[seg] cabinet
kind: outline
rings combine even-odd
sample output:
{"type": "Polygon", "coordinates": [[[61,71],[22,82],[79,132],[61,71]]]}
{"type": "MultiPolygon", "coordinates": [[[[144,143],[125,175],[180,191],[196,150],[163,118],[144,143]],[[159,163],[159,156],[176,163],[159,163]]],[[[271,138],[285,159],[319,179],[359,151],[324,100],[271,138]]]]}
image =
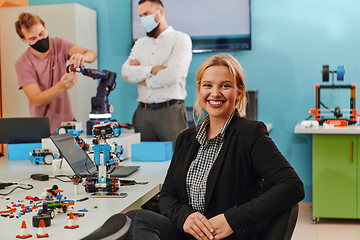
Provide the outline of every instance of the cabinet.
{"type": "MultiPolygon", "coordinates": [[[[21,41],[15,31],[14,24],[21,12],[29,12],[40,16],[44,21],[50,37],[61,36],[68,38],[76,44],[92,50],[97,53],[97,20],[96,11],[87,7],[74,3],[69,4],[56,4],[21,7],[4,8],[0,9],[0,32],[1,66],[2,82],[1,82],[3,110],[3,117],[29,117],[28,100],[23,91],[18,90],[17,78],[14,64],[19,55],[29,47],[21,41]]],[[[76,119],[85,125],[91,108],[91,97],[95,96],[98,82],[88,77],[83,76],[79,74],[77,83],[69,92],[73,110],[76,119]]],[[[97,61],[90,64],[86,64],[86,68],[92,68],[97,69],[97,61]]]]}
{"type": "Polygon", "coordinates": [[[360,136],[356,135],[313,135],[313,218],[337,218],[356,219],[360,218],[360,184],[358,174],[360,173],[359,169],[359,155],[358,151],[360,144],[360,136]]]}

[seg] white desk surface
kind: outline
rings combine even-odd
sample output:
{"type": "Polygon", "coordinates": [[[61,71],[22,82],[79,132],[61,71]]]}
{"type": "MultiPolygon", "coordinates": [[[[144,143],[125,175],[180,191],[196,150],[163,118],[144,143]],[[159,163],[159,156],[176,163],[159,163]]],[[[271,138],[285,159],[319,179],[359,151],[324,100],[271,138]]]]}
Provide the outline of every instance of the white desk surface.
{"type": "Polygon", "coordinates": [[[299,123],[295,125],[294,132],[294,133],[303,134],[320,134],[318,135],[325,134],[344,135],[360,135],[360,126],[354,125],[350,125],[346,127],[344,127],[324,128],[323,126],[313,127],[302,127],[299,123]]]}
{"type": "MultiPolygon", "coordinates": [[[[124,213],[132,209],[137,209],[160,191],[161,184],[163,183],[170,161],[162,162],[133,162],[129,159],[121,163],[124,165],[140,165],[141,167],[127,178],[136,180],[137,182],[148,181],[148,184],[144,185],[121,186],[119,192],[125,192],[129,195],[124,198],[94,198],[81,202],[77,202],[74,206],[74,210],[69,209],[67,213],[71,211],[76,212],[80,209],[88,209],[84,217],[79,218],[74,222],[80,226],[75,229],[63,229],[67,222],[67,214],[61,213],[57,214],[51,221],[51,226],[45,228],[49,235],[49,239],[79,239],[86,236],[105,222],[111,216],[116,213],[120,212],[124,213]]],[[[6,157],[0,157],[0,182],[20,182],[26,184],[30,184],[35,187],[31,190],[27,190],[17,189],[11,194],[0,199],[0,211],[7,210],[6,206],[19,200],[24,200],[25,205],[29,205],[28,201],[23,199],[29,195],[34,196],[40,196],[44,189],[50,188],[55,184],[64,191],[62,195],[68,199],[81,199],[85,197],[89,197],[91,193],[86,193],[82,185],[78,186],[79,191],[78,195],[74,195],[74,190],[73,183],[69,182],[65,183],[55,179],[51,179],[48,181],[36,181],[29,178],[32,173],[45,173],[52,177],[59,174],[73,175],[71,169],[66,165],[57,170],[53,170],[51,165],[36,165],[27,160],[8,161],[6,157]],[[10,201],[5,199],[10,197],[10,201]]],[[[32,234],[34,239],[39,229],[32,226],[32,218],[36,213],[27,213],[19,218],[0,217],[0,239],[13,239],[20,233],[21,223],[24,219],[26,221],[28,232],[32,234]]],[[[8,193],[12,188],[0,190],[0,193],[8,193]]],[[[61,178],[67,180],[67,178],[61,178]]]]}

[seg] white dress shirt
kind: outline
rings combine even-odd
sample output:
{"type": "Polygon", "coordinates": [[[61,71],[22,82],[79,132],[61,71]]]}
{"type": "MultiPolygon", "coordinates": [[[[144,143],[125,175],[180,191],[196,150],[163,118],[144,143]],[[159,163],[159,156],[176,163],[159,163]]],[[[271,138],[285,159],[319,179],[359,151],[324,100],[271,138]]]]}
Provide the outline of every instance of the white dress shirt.
{"type": "Polygon", "coordinates": [[[175,30],[170,26],[156,38],[146,37],[138,39],[135,43],[128,58],[122,66],[121,75],[123,80],[130,83],[138,83],[146,79],[146,85],[138,85],[138,96],[137,101],[147,103],[156,103],[168,101],[173,99],[182,100],[186,99],[187,93],[185,87],[189,66],[192,59],[192,43],[189,35],[175,30]],[[161,70],[155,75],[151,74],[152,67],[159,65],[167,67],[161,70]],[[140,66],[130,66],[129,61],[134,58],[140,62],[140,66]]]}

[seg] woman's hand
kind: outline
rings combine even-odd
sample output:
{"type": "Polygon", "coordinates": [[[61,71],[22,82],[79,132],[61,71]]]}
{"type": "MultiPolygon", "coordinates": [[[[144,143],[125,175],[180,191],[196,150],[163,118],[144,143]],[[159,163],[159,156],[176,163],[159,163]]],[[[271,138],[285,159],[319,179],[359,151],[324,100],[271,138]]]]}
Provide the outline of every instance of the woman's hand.
{"type": "Polygon", "coordinates": [[[225,214],[220,214],[216,216],[208,220],[208,221],[214,229],[213,233],[214,237],[214,240],[222,239],[232,234],[233,232],[232,228],[231,228],[226,219],[224,215],[225,214]]]}
{"type": "Polygon", "coordinates": [[[184,232],[191,234],[193,237],[199,240],[203,240],[214,239],[212,232],[214,232],[214,229],[210,222],[207,220],[205,216],[198,212],[193,212],[195,213],[190,214],[185,221],[183,227],[184,232]]]}

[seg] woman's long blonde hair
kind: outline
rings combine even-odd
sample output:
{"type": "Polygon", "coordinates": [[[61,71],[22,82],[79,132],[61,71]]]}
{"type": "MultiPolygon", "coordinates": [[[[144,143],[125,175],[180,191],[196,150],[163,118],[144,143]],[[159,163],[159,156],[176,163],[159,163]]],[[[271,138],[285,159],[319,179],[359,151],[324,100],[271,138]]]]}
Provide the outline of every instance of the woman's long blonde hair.
{"type": "Polygon", "coordinates": [[[235,84],[236,90],[238,90],[240,94],[237,100],[236,98],[234,109],[235,108],[240,112],[243,110],[247,102],[244,79],[243,70],[240,64],[235,57],[229,54],[222,53],[212,56],[203,63],[200,67],[197,73],[196,81],[197,85],[196,92],[196,100],[194,105],[193,112],[194,120],[196,119],[195,116],[197,112],[197,116],[196,125],[204,118],[204,114],[203,107],[200,103],[199,95],[201,83],[203,76],[206,70],[207,69],[212,66],[224,66],[228,68],[230,72],[232,79],[231,79],[235,84]]]}

